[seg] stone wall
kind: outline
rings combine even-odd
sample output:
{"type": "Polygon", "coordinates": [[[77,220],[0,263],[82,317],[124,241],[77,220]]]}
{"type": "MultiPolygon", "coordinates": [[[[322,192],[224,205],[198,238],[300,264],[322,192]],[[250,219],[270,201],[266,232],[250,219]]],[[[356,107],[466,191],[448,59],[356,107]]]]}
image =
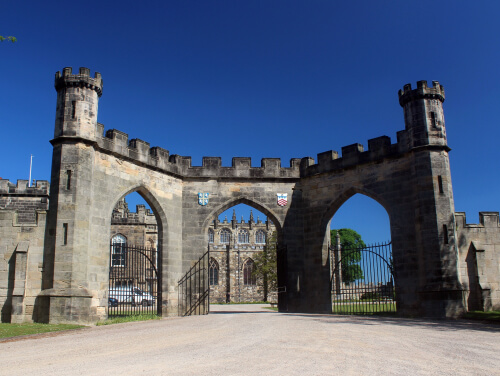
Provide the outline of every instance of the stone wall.
{"type": "MultiPolygon", "coordinates": [[[[341,154],[332,150],[317,154],[317,161],[310,157],[290,159],[289,167],[283,167],[280,159],[263,157],[260,167],[252,167],[250,158],[233,158],[231,167],[223,167],[219,157],[203,157],[202,166],[192,166],[190,157],[176,155],[139,139],[129,139],[127,134],[114,129],[104,132],[104,125],[97,122],[98,102],[102,92],[102,77],[97,71],[91,78],[89,69],[83,67],[74,75],[70,67],[55,75],[57,97],[49,207],[46,211],[48,189],[40,196],[22,187],[18,192],[8,184],[3,183],[10,196],[2,201],[2,256],[10,261],[15,253],[15,262],[4,261],[3,272],[8,281],[2,289],[18,292],[23,276],[22,269],[26,259],[26,274],[33,287],[41,280],[41,291],[35,302],[39,321],[92,323],[106,317],[109,271],[109,244],[112,234],[112,213],[117,203],[133,190],[142,195],[154,212],[157,224],[162,296],[160,311],[165,316],[178,314],[178,282],[206,250],[208,230],[220,213],[237,204],[244,203],[264,213],[276,227],[278,246],[278,278],[283,289],[278,302],[280,309],[292,312],[331,312],[330,265],[328,253],[328,223],[341,205],[355,194],[364,194],[380,203],[388,213],[390,221],[399,312],[408,315],[455,317],[463,314],[463,272],[458,270],[456,227],[447,142],[442,104],[445,98],[443,87],[437,82],[419,81],[415,90],[409,84],[399,91],[399,102],[403,109],[405,129],[398,132],[395,144],[387,135],[369,140],[367,150],[360,144],[344,146],[341,154]],[[202,192],[209,193],[208,205],[199,205],[197,195],[202,192]],[[16,201],[16,194],[30,197],[25,208],[16,201]],[[287,194],[287,205],[278,205],[277,194],[287,194]],[[36,263],[43,251],[43,265],[36,263]],[[42,224],[46,212],[45,229],[42,224]]],[[[485,224],[484,237],[490,237],[490,226],[485,224]]],[[[23,295],[23,301],[32,300],[31,293],[23,295]]],[[[488,276],[495,271],[493,267],[483,272],[488,276]]],[[[488,280],[493,301],[494,289],[488,280]]],[[[494,243],[485,242],[477,249],[494,243]]]]}
{"type": "MultiPolygon", "coordinates": [[[[258,232],[263,232],[267,239],[275,230],[274,225],[269,221],[263,222],[259,219],[254,221],[252,213],[248,222],[246,222],[242,219],[237,221],[233,210],[233,217],[231,221],[226,219],[222,221],[216,220],[210,227],[208,231],[213,233],[213,241],[209,238],[210,258],[215,261],[218,272],[218,278],[216,283],[210,285],[210,301],[222,303],[235,302],[252,302],[265,300],[264,287],[262,278],[256,278],[255,284],[245,284],[244,273],[245,262],[250,260],[254,261],[257,254],[261,253],[266,245],[265,242],[257,243],[256,236],[258,232]],[[238,233],[243,230],[248,232],[249,236],[248,242],[239,243],[238,233]],[[229,242],[221,242],[221,231],[229,231],[231,235],[229,242]]],[[[269,291],[267,299],[274,302],[278,301],[276,291],[269,291]]]]}
{"type": "Polygon", "coordinates": [[[24,322],[30,322],[38,319],[35,304],[36,299],[41,290],[41,285],[43,269],[43,256],[45,233],[46,214],[48,207],[49,185],[47,181],[38,181],[30,188],[27,180],[18,180],[16,184],[0,179],[0,295],[1,321],[17,323],[24,322]]]}
{"type": "Polygon", "coordinates": [[[465,213],[459,211],[456,215],[458,247],[460,262],[460,276],[464,289],[466,302],[469,310],[500,310],[500,235],[499,212],[479,212],[479,224],[467,224],[465,213]]]}

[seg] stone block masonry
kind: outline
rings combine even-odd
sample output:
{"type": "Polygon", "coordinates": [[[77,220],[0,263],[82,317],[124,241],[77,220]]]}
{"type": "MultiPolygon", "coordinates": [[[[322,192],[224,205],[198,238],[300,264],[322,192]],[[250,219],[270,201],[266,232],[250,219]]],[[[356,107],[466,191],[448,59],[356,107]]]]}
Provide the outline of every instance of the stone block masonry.
{"type": "MultiPolygon", "coordinates": [[[[139,139],[128,140],[128,135],[115,129],[104,131],[104,125],[97,122],[98,101],[102,94],[102,76],[96,72],[92,78],[89,69],[81,67],[77,75],[67,68],[55,76],[57,99],[50,192],[43,183],[33,191],[46,194],[27,198],[25,206],[19,205],[11,185],[2,182],[1,189],[10,191],[0,196],[0,219],[8,244],[2,239],[3,253],[9,261],[17,248],[12,262],[21,269],[26,265],[26,278],[16,270],[14,282],[5,282],[6,295],[26,312],[33,310],[33,317],[40,321],[93,323],[106,317],[108,300],[109,254],[113,209],[124,196],[136,190],[151,205],[157,224],[157,240],[162,298],[158,308],[163,316],[178,315],[177,283],[206,250],[208,230],[220,213],[239,203],[245,203],[264,213],[276,227],[278,246],[279,308],[291,312],[331,313],[331,298],[328,224],[341,205],[356,193],[364,194],[380,203],[389,214],[393,247],[394,271],[399,313],[414,316],[455,317],[463,314],[463,275],[457,254],[457,234],[443,109],[444,89],[438,82],[419,81],[415,90],[408,83],[399,93],[399,101],[403,109],[405,129],[397,133],[397,143],[384,136],[369,140],[367,151],[360,143],[343,147],[341,155],[333,150],[317,154],[317,163],[310,157],[292,159],[286,168],[279,158],[263,158],[260,167],[251,167],[250,158],[233,158],[231,167],[223,167],[219,157],[203,157],[202,166],[192,166],[190,157],[177,155],[139,139]],[[18,291],[22,283],[43,286],[31,309],[7,291],[18,291]],[[36,237],[16,230],[15,223],[33,224],[36,217],[39,225],[36,237]],[[198,205],[199,192],[210,193],[207,205],[198,205]],[[277,194],[287,194],[287,205],[278,205],[277,194]],[[42,258],[36,270],[32,261],[32,253],[35,260],[42,258]],[[49,194],[49,207],[42,210],[45,200],[49,194]]],[[[13,273],[6,263],[2,271],[8,280],[13,273]]]]}

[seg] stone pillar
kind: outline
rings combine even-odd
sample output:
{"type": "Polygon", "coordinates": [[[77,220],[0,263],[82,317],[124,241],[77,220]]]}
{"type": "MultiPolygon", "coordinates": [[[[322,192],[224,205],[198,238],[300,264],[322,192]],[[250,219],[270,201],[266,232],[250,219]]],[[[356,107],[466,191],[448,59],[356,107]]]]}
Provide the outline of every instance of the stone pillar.
{"type": "Polygon", "coordinates": [[[93,169],[97,126],[98,99],[102,92],[102,76],[98,73],[91,79],[89,69],[81,67],[78,74],[72,74],[72,68],[65,68],[62,75],[56,72],[55,85],[58,94],[54,138],[51,142],[54,148],[53,153],[49,209],[46,244],[44,257],[45,271],[43,286],[44,290],[39,295],[42,314],[50,323],[88,323],[95,322],[100,318],[95,307],[91,308],[92,294],[89,290],[89,281],[88,274],[91,219],[93,169]]]}

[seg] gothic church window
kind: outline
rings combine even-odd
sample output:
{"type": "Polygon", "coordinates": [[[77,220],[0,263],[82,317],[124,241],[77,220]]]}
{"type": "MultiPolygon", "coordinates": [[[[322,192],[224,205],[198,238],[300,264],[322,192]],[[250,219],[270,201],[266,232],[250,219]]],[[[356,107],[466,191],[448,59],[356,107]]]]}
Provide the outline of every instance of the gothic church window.
{"type": "Polygon", "coordinates": [[[126,266],[126,247],[127,241],[124,235],[119,234],[112,237],[112,249],[111,262],[111,266],[118,266],[122,267],[126,266]]]}
{"type": "Polygon", "coordinates": [[[222,229],[220,233],[220,243],[223,244],[229,244],[231,239],[231,234],[230,230],[226,229],[222,229]]]}
{"type": "Polygon", "coordinates": [[[214,258],[210,258],[209,265],[209,285],[211,286],[218,285],[219,270],[219,266],[217,262],[214,258]]]}
{"type": "Polygon", "coordinates": [[[238,243],[241,244],[248,244],[249,242],[249,232],[246,230],[240,230],[238,233],[238,243]]]}
{"type": "Polygon", "coordinates": [[[208,241],[210,244],[214,243],[214,234],[213,230],[209,229],[208,234],[208,241]]]}
{"type": "Polygon", "coordinates": [[[253,260],[249,258],[245,262],[243,266],[243,284],[249,286],[255,286],[256,284],[256,277],[253,273],[255,268],[255,264],[253,260]]]}
{"type": "Polygon", "coordinates": [[[259,229],[256,233],[255,238],[255,242],[258,244],[265,244],[266,240],[266,233],[264,231],[260,230],[259,229]]]}

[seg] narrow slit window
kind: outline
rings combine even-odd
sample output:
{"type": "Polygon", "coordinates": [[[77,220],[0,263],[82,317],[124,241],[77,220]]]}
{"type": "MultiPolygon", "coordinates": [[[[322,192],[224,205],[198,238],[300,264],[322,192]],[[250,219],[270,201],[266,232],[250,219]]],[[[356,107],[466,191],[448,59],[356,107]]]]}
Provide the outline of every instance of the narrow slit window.
{"type": "Polygon", "coordinates": [[[67,180],[66,189],[69,190],[71,189],[71,178],[72,172],[71,170],[67,170],[67,180]]]}
{"type": "Polygon", "coordinates": [[[443,184],[442,176],[440,174],[438,177],[438,181],[439,193],[444,193],[443,184]]]}
{"type": "Polygon", "coordinates": [[[449,244],[448,234],[448,230],[447,225],[443,224],[444,243],[445,244],[449,244]]]}
{"type": "Polygon", "coordinates": [[[431,123],[433,128],[437,128],[437,119],[435,111],[430,113],[431,117],[431,123]]]}
{"type": "Polygon", "coordinates": [[[67,245],[68,237],[68,223],[63,223],[63,245],[67,245]]]}
{"type": "Polygon", "coordinates": [[[72,119],[75,119],[76,117],[76,101],[72,101],[71,107],[72,113],[72,119]]]}

